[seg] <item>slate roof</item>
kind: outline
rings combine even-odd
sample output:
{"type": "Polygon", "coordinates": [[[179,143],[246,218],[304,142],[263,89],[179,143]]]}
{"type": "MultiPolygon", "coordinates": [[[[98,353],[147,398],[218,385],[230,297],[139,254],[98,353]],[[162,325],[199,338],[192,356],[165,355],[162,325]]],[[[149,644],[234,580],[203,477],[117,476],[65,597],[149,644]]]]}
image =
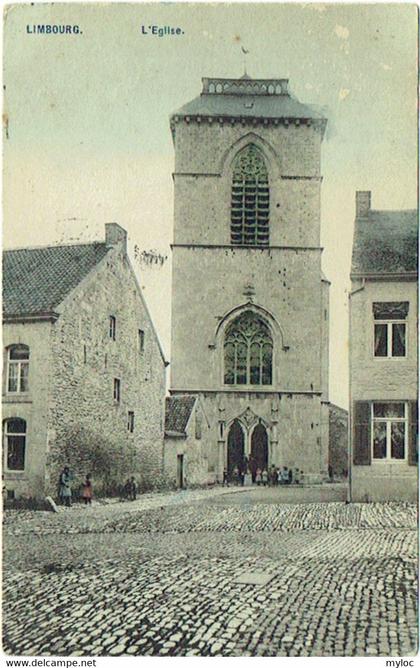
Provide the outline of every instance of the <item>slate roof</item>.
{"type": "MultiPolygon", "coordinates": [[[[229,116],[273,118],[325,119],[322,113],[313,105],[304,105],[288,93],[266,95],[239,92],[235,94],[202,92],[201,95],[184,105],[170,117],[178,116],[182,117],[187,116],[229,116]]],[[[266,80],[252,79],[253,84],[266,80]]],[[[226,79],[225,82],[234,82],[238,80],[226,79]]]]}
{"type": "Polygon", "coordinates": [[[418,261],[418,210],[386,211],[370,210],[365,218],[356,219],[353,247],[351,275],[384,274],[398,274],[417,271],[418,261]]]}
{"type": "Polygon", "coordinates": [[[233,116],[248,117],[277,118],[322,119],[324,115],[311,106],[302,104],[296,99],[288,95],[258,96],[249,95],[201,94],[175,112],[172,116],[217,116],[228,117],[233,116]]]}
{"type": "Polygon", "coordinates": [[[165,416],[165,432],[173,432],[184,435],[189,420],[197,397],[186,395],[181,396],[166,397],[165,416]]]}
{"type": "Polygon", "coordinates": [[[98,263],[111,248],[104,243],[84,244],[10,250],[3,252],[3,316],[35,315],[53,311],[58,305],[98,263]]]}

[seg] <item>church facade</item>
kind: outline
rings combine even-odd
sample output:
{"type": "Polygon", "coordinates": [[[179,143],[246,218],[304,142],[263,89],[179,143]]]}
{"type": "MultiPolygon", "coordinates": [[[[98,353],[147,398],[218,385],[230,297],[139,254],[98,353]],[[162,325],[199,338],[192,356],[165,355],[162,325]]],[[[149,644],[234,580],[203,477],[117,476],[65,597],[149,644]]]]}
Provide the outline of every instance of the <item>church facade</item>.
{"type": "Polygon", "coordinates": [[[328,364],[329,284],[321,269],[322,249],[320,245],[321,147],[327,119],[289,94],[287,79],[254,80],[245,75],[242,79],[203,79],[203,93],[171,116],[171,126],[175,149],[172,314],[171,396],[199,396],[210,425],[207,481],[222,481],[223,472],[252,463],[261,467],[286,466],[303,470],[307,480],[317,482],[326,478],[328,466],[328,364]]]}

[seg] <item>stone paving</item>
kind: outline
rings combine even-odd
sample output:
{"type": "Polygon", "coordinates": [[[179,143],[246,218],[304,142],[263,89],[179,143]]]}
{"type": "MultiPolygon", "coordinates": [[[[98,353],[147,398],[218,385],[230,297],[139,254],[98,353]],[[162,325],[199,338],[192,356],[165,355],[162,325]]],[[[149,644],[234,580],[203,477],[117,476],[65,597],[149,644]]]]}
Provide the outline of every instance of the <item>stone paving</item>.
{"type": "Polygon", "coordinates": [[[4,598],[3,603],[4,651],[17,655],[114,656],[118,655],[225,656],[412,656],[417,650],[417,517],[415,506],[407,504],[275,503],[268,493],[266,504],[260,493],[236,490],[231,493],[201,494],[185,497],[182,503],[172,503],[169,496],[159,495],[145,505],[116,504],[104,507],[76,508],[61,514],[7,512],[4,534],[4,598]],[[272,578],[266,586],[239,584],[239,576],[263,573],[272,578]]]}

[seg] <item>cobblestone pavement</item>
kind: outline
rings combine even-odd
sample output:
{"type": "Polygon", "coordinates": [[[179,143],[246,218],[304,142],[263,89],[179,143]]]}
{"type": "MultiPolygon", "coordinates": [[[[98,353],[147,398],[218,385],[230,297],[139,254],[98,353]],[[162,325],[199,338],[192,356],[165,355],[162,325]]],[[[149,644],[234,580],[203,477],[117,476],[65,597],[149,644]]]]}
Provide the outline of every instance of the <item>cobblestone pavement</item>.
{"type": "Polygon", "coordinates": [[[265,656],[370,655],[405,656],[415,654],[417,638],[416,600],[417,526],[416,507],[408,504],[276,503],[271,491],[265,500],[260,490],[247,491],[222,494],[192,494],[179,503],[171,503],[169,495],[140,500],[137,507],[121,504],[74,509],[54,515],[45,513],[7,512],[4,534],[4,585],[3,616],[5,652],[19,655],[136,655],[265,656]],[[270,580],[267,585],[240,584],[239,576],[253,577],[263,572],[270,580]]]}

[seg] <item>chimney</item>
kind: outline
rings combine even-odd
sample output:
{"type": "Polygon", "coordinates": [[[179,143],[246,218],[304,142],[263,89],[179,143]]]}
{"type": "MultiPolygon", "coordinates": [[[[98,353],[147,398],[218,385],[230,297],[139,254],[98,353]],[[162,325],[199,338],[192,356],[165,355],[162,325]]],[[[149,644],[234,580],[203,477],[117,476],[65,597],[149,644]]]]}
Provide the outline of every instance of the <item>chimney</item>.
{"type": "Polygon", "coordinates": [[[367,217],[370,211],[371,207],[371,191],[356,191],[356,218],[362,218],[367,217]]]}
{"type": "Polygon", "coordinates": [[[105,241],[108,246],[120,246],[125,254],[127,251],[127,232],[121,226],[116,223],[112,222],[113,223],[105,223],[105,241]]]}

